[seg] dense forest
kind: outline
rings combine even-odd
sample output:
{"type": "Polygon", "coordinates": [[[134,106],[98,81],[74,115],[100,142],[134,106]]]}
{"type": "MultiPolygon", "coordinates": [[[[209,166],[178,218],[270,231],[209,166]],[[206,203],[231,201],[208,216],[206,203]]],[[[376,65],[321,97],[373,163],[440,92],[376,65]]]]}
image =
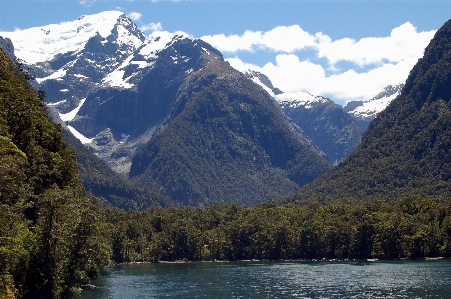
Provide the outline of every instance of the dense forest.
{"type": "Polygon", "coordinates": [[[94,199],[86,198],[78,173],[75,154],[61,138],[61,127],[53,123],[47,116],[43,100],[44,92],[34,90],[27,80],[31,78],[20,63],[13,64],[2,50],[0,50],[0,298],[58,298],[67,297],[73,293],[73,288],[96,277],[109,258],[107,246],[102,237],[103,213],[94,199]]]}
{"type": "Polygon", "coordinates": [[[109,208],[105,210],[112,253],[111,259],[117,263],[137,262],[221,260],[238,260],[261,259],[275,260],[284,259],[364,259],[371,258],[388,259],[438,257],[451,257],[451,205],[441,203],[436,200],[419,196],[410,196],[395,202],[377,200],[356,205],[338,204],[323,206],[316,201],[305,206],[295,205],[286,205],[280,206],[273,202],[269,202],[253,207],[244,207],[236,204],[226,205],[214,205],[203,208],[172,208],[166,209],[156,208],[151,211],[125,211],[115,208],[109,208]]]}

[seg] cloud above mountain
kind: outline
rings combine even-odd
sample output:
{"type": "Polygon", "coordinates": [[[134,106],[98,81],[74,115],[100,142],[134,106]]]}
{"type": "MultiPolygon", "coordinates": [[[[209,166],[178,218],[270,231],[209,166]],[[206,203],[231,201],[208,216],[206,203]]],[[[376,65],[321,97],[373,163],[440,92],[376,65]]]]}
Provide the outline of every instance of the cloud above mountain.
{"type": "Polygon", "coordinates": [[[163,31],[163,27],[161,23],[160,22],[154,23],[143,24],[142,19],[141,21],[142,13],[133,11],[127,14],[129,18],[135,22],[139,27],[139,29],[145,32],[163,31]]]}
{"type": "Polygon", "coordinates": [[[409,72],[418,59],[422,57],[424,49],[432,38],[435,31],[418,32],[411,23],[407,22],[391,30],[390,36],[382,37],[368,37],[357,40],[350,38],[344,38],[335,40],[321,32],[312,34],[304,30],[299,25],[287,26],[279,26],[265,32],[259,31],[247,31],[240,35],[227,35],[221,34],[204,36],[201,38],[223,52],[231,65],[240,70],[254,69],[267,75],[275,86],[287,92],[306,91],[316,95],[328,96],[343,103],[348,100],[369,99],[389,84],[397,84],[403,82],[407,77],[409,72]],[[248,53],[256,53],[260,51],[269,52],[275,54],[275,61],[267,63],[261,66],[244,62],[239,56],[248,53]]]}
{"type": "Polygon", "coordinates": [[[268,50],[276,52],[283,52],[290,53],[310,47],[315,47],[316,43],[316,37],[305,31],[298,25],[294,25],[292,26],[279,26],[266,32],[258,31],[247,31],[241,35],[231,35],[227,36],[222,34],[204,36],[201,38],[223,52],[235,53],[241,51],[245,51],[254,52],[258,50],[268,50]]]}

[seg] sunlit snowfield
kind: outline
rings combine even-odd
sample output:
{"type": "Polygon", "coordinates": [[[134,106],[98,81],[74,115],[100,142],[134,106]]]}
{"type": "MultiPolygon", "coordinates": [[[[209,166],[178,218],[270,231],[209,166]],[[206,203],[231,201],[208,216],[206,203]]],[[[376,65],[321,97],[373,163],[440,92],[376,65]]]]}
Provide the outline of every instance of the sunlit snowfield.
{"type": "Polygon", "coordinates": [[[221,263],[157,264],[125,265],[107,269],[95,283],[101,289],[82,292],[82,298],[112,299],[121,298],[451,298],[451,261],[416,261],[364,262],[255,262],[221,263]]]}

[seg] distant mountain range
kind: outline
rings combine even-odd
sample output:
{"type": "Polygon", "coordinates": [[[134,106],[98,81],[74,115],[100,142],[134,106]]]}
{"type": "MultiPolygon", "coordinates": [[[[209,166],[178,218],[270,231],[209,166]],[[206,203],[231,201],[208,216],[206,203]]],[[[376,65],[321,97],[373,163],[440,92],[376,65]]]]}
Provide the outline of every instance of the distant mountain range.
{"type": "Polygon", "coordinates": [[[383,91],[371,99],[364,101],[351,101],[344,107],[335,103],[330,99],[319,96],[315,96],[306,92],[288,93],[284,93],[279,89],[274,87],[268,77],[256,71],[249,70],[244,72],[248,77],[261,86],[276,99],[285,114],[291,118],[297,125],[301,127],[306,135],[325,153],[329,160],[335,164],[339,162],[348,155],[356,148],[360,141],[360,137],[369,124],[400,92],[404,84],[386,87],[383,91]]]}
{"type": "Polygon", "coordinates": [[[393,200],[403,196],[420,195],[448,200],[451,192],[451,111],[451,19],[439,29],[425,50],[424,55],[413,68],[400,93],[370,124],[356,150],[330,172],[317,179],[312,183],[302,188],[287,200],[298,202],[318,201],[328,203],[336,201],[353,202],[372,199],[393,200]]]}
{"type": "MultiPolygon", "coordinates": [[[[347,156],[359,143],[361,134],[369,122],[383,107],[383,103],[374,108],[375,99],[362,103],[349,103],[345,109],[330,100],[305,93],[287,94],[276,88],[265,75],[254,71],[240,73],[229,66],[220,52],[201,40],[166,32],[155,32],[146,37],[125,14],[115,10],[94,15],[83,16],[74,21],[0,34],[9,38],[0,40],[0,45],[26,62],[35,78],[34,85],[47,93],[46,101],[50,115],[90,150],[82,153],[85,158],[91,152],[107,164],[114,172],[107,171],[110,183],[102,191],[99,176],[95,184],[87,173],[83,174],[85,188],[113,203],[133,197],[142,199],[124,206],[141,208],[152,204],[171,201],[181,204],[203,205],[215,202],[237,202],[249,204],[286,195],[331,169],[331,163],[337,163],[347,156]],[[116,183],[129,191],[139,185],[142,190],[122,192],[125,196],[118,199],[111,198],[116,183]],[[154,200],[144,201],[145,196],[154,200]]],[[[93,172],[86,161],[80,168],[85,172],[93,172]]],[[[392,97],[399,91],[397,87],[385,90],[392,97]]],[[[81,149],[72,140],[71,145],[80,153],[81,149]]]]}
{"type": "Polygon", "coordinates": [[[390,104],[390,102],[394,99],[400,94],[403,87],[404,87],[404,82],[394,86],[390,85],[384,88],[385,89],[371,99],[366,101],[352,101],[348,102],[344,109],[347,112],[353,116],[361,128],[364,130],[367,128],[371,120],[373,119],[390,104]]]}

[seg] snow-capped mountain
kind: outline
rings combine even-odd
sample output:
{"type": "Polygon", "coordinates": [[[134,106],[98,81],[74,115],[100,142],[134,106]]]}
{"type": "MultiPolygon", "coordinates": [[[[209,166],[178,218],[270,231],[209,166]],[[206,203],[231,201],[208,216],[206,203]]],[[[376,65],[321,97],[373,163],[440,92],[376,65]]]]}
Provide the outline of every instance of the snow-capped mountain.
{"type": "Polygon", "coordinates": [[[394,99],[400,94],[403,87],[404,87],[404,83],[401,83],[394,86],[390,85],[386,87],[378,94],[374,97],[369,100],[365,101],[351,101],[346,104],[345,110],[358,120],[359,123],[363,129],[366,129],[370,121],[375,118],[377,114],[384,110],[390,103],[394,99]]]}
{"type": "Polygon", "coordinates": [[[292,93],[283,93],[273,96],[283,109],[287,107],[292,108],[304,107],[306,109],[312,108],[315,103],[334,103],[330,99],[319,96],[314,96],[307,92],[296,92],[292,93]]]}
{"type": "Polygon", "coordinates": [[[307,92],[302,92],[284,93],[273,85],[267,76],[255,70],[247,70],[242,72],[255,83],[261,86],[272,96],[279,105],[284,113],[289,117],[294,124],[300,127],[303,132],[327,157],[333,163],[337,163],[347,156],[356,148],[359,143],[363,130],[359,128],[358,124],[355,119],[345,112],[342,106],[335,103],[330,99],[320,96],[315,96],[307,92]]]}
{"type": "MultiPolygon", "coordinates": [[[[129,180],[173,200],[186,204],[199,205],[215,202],[240,202],[247,203],[284,196],[330,169],[331,165],[323,153],[291,119],[284,115],[276,101],[261,87],[226,63],[220,52],[204,41],[181,34],[158,32],[145,36],[127,16],[120,12],[105,12],[95,15],[82,17],[75,21],[29,29],[5,35],[18,45],[17,56],[29,62],[35,73],[36,87],[46,92],[49,113],[115,171],[129,174],[129,180]],[[31,38],[37,45],[26,44],[26,33],[37,35],[31,38]]],[[[253,74],[255,80],[268,84],[264,77],[253,74]]],[[[279,93],[274,87],[271,93],[279,93]]]]}
{"type": "MultiPolygon", "coordinates": [[[[119,172],[127,172],[130,166],[130,155],[151,137],[155,129],[169,113],[171,102],[164,104],[148,103],[142,107],[137,107],[137,98],[142,97],[141,92],[155,93],[156,88],[147,91],[143,78],[153,70],[175,66],[179,73],[168,74],[167,82],[181,80],[201,67],[199,53],[216,57],[223,57],[220,53],[202,41],[191,39],[184,35],[165,32],[155,32],[148,36],[144,35],[126,15],[119,11],[108,11],[97,14],[82,16],[74,21],[37,27],[14,32],[0,32],[0,36],[8,37],[14,45],[16,56],[26,62],[34,72],[36,86],[47,93],[46,101],[52,116],[82,142],[93,150],[97,155],[106,160],[113,169],[119,172]],[[142,131],[144,126],[148,126],[145,135],[142,131]],[[123,100],[117,102],[117,97],[123,100]],[[192,44],[183,46],[187,42],[192,44]]],[[[161,80],[166,76],[155,71],[154,77],[161,80]]],[[[154,85],[162,82],[146,82],[154,85]]]]}
{"type": "Polygon", "coordinates": [[[273,96],[281,107],[283,112],[291,118],[305,133],[327,156],[331,162],[337,163],[347,156],[356,148],[360,141],[360,138],[363,132],[353,118],[344,111],[342,106],[335,103],[330,99],[319,96],[314,96],[306,92],[298,92],[294,93],[284,93],[273,96]]]}
{"type": "Polygon", "coordinates": [[[1,32],[2,36],[8,37],[13,41],[16,55],[30,64],[36,64],[40,62],[50,61],[56,56],[62,53],[72,53],[76,54],[85,50],[86,45],[91,38],[96,37],[100,40],[105,49],[113,50],[119,50],[124,54],[131,49],[139,47],[142,43],[145,37],[138,29],[133,22],[121,12],[117,11],[108,11],[97,14],[82,16],[76,20],[59,24],[54,24],[17,31],[11,32],[1,32]]]}
{"type": "Polygon", "coordinates": [[[16,56],[24,61],[33,69],[36,80],[37,87],[47,92],[47,101],[54,108],[58,110],[65,121],[70,121],[83,104],[87,94],[91,90],[103,86],[131,87],[130,83],[117,80],[117,69],[145,42],[146,37],[126,15],[118,11],[107,11],[95,15],[83,16],[74,21],[48,25],[12,32],[0,32],[1,36],[10,38],[14,44],[16,56]]]}

